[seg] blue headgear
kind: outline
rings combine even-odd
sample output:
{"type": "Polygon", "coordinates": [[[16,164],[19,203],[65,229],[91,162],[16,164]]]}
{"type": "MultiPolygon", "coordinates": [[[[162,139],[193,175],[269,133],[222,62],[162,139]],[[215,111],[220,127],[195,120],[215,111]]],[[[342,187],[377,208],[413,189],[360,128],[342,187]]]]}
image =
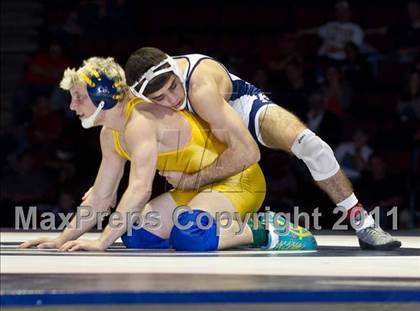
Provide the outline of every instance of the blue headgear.
{"type": "Polygon", "coordinates": [[[82,119],[82,126],[85,128],[89,128],[95,125],[96,118],[102,109],[106,110],[112,108],[123,98],[124,94],[120,86],[122,81],[116,81],[113,79],[111,79],[102,72],[99,72],[93,69],[89,69],[89,74],[82,71],[79,72],[80,77],[86,82],[87,86],[87,91],[90,98],[93,103],[97,108],[95,112],[90,116],[82,119]]]}
{"type": "Polygon", "coordinates": [[[102,101],[103,103],[103,109],[105,110],[113,108],[123,96],[122,92],[119,88],[121,83],[110,78],[102,72],[98,72],[92,69],[88,71],[90,71],[91,75],[85,74],[84,72],[80,72],[81,77],[87,84],[87,90],[90,98],[96,107],[98,107],[102,101]]]}

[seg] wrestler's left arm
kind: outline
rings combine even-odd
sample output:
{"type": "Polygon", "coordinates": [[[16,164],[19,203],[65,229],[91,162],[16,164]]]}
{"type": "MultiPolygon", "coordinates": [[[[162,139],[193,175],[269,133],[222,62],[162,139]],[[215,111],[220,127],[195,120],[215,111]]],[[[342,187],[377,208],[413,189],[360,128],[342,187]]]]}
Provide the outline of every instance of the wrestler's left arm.
{"type": "Polygon", "coordinates": [[[120,201],[116,210],[119,214],[118,219],[115,219],[112,227],[109,223],[99,238],[95,241],[79,240],[67,242],[63,245],[62,250],[72,251],[81,250],[89,250],[100,251],[109,247],[117,239],[126,232],[130,217],[136,212],[137,213],[141,211],[150,198],[154,176],[156,171],[156,166],[158,150],[157,136],[154,124],[143,117],[138,120],[132,120],[125,130],[125,135],[128,151],[132,157],[131,162],[129,180],[129,184],[120,201]]]}

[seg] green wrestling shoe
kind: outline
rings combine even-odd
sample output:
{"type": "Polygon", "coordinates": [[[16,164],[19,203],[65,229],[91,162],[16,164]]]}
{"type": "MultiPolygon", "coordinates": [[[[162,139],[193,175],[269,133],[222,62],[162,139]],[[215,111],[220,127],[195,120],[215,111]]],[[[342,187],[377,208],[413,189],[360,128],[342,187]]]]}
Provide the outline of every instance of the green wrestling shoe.
{"type": "MultiPolygon", "coordinates": [[[[317,243],[314,237],[311,232],[300,226],[296,226],[291,223],[287,223],[285,218],[279,216],[275,217],[276,214],[273,212],[269,212],[269,222],[268,227],[265,228],[268,230],[268,240],[266,245],[263,249],[270,250],[317,250],[317,243]],[[274,223],[275,220],[277,224],[274,223]],[[289,229],[287,233],[287,228],[289,229]]],[[[265,216],[260,222],[265,226],[265,216]]]]}

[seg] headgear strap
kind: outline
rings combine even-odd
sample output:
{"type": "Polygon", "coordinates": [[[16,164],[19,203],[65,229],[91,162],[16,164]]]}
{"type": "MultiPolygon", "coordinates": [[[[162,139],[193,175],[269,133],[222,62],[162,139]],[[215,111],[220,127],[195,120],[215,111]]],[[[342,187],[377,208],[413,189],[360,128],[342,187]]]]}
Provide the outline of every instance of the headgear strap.
{"type": "MultiPolygon", "coordinates": [[[[158,64],[149,68],[134,84],[130,86],[130,91],[137,97],[139,97],[149,102],[152,101],[143,94],[147,86],[153,79],[162,74],[169,72],[173,72],[180,80],[182,84],[185,94],[186,94],[185,80],[183,78],[178,65],[173,58],[168,55],[165,59],[158,64]],[[169,65],[165,68],[164,65],[169,65]]],[[[185,96],[184,103],[177,109],[179,110],[184,109],[186,105],[187,96],[185,96]]]]}

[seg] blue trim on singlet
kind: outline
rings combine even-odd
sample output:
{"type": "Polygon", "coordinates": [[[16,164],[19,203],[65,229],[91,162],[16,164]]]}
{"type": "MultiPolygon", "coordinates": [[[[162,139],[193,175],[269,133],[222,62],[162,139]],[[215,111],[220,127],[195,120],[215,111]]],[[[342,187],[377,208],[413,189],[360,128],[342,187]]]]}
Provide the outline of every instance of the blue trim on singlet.
{"type": "Polygon", "coordinates": [[[191,112],[195,113],[195,112],[191,104],[190,104],[188,92],[189,90],[189,81],[190,77],[189,72],[190,72],[191,64],[189,57],[185,55],[181,55],[179,56],[174,56],[171,58],[176,59],[186,59],[188,63],[186,79],[185,84],[185,88],[187,104],[187,109],[191,112]],[[188,84],[187,82],[188,79],[188,84]]]}
{"type": "Polygon", "coordinates": [[[261,93],[262,93],[262,91],[253,85],[241,79],[239,80],[232,80],[232,92],[231,96],[229,100],[233,101],[245,95],[257,95],[261,93]]]}
{"type": "Polygon", "coordinates": [[[261,108],[264,106],[273,103],[270,101],[262,101],[258,98],[259,99],[254,100],[249,116],[249,121],[248,128],[251,134],[256,141],[259,142],[259,139],[258,139],[256,130],[255,125],[255,121],[256,115],[260,108],[261,108]]]}
{"type": "Polygon", "coordinates": [[[207,59],[213,59],[210,57],[205,57],[201,58],[196,62],[192,68],[189,68],[189,71],[188,71],[185,83],[187,92],[188,94],[189,89],[189,85],[191,77],[194,71],[201,61],[207,59]]]}
{"type": "Polygon", "coordinates": [[[189,111],[195,113],[195,112],[190,102],[188,97],[189,85],[191,77],[195,69],[202,60],[209,59],[213,60],[222,66],[226,72],[232,84],[232,93],[228,101],[229,102],[236,100],[246,95],[249,96],[258,96],[252,103],[252,107],[250,111],[249,116],[248,128],[255,140],[259,142],[256,131],[255,126],[255,118],[257,113],[259,109],[266,105],[270,104],[274,104],[269,98],[265,96],[262,90],[250,83],[230,73],[225,66],[216,60],[208,56],[204,56],[198,59],[195,64],[191,67],[191,63],[188,55],[184,55],[177,58],[186,58],[189,62],[190,67],[187,73],[185,84],[187,93],[187,107],[189,111]],[[262,100],[260,94],[264,95],[265,99],[266,100],[262,100]]]}
{"type": "MultiPolygon", "coordinates": [[[[185,83],[187,94],[189,90],[189,85],[191,77],[194,71],[201,61],[208,59],[213,60],[222,66],[226,72],[232,84],[232,93],[229,101],[237,99],[244,95],[256,95],[263,92],[260,89],[240,78],[233,80],[232,75],[223,64],[212,58],[208,56],[203,56],[194,64],[192,68],[189,67],[187,74],[185,83]]],[[[186,55],[182,56],[176,57],[174,58],[186,58],[189,62],[189,57],[186,55]]],[[[190,61],[189,63],[190,67],[191,65],[190,61]]]]}

